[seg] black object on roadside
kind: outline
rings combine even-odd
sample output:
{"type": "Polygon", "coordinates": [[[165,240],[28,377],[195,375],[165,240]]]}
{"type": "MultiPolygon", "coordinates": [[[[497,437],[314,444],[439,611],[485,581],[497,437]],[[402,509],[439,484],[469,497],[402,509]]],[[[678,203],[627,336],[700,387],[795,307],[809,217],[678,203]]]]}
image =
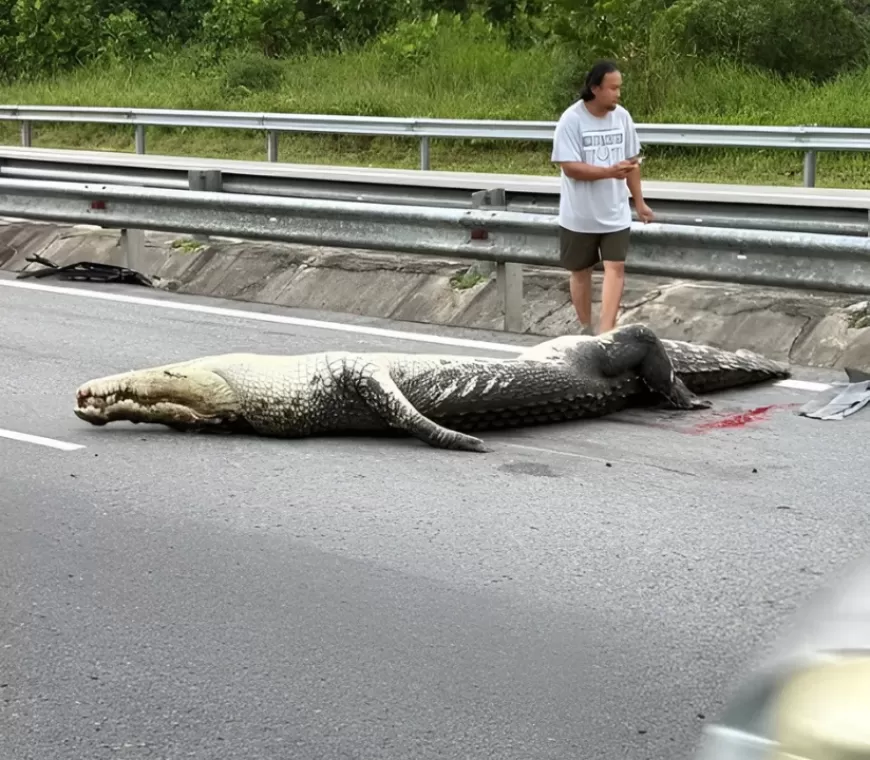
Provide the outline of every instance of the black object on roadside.
{"type": "Polygon", "coordinates": [[[71,280],[108,283],[115,282],[126,284],[134,284],[150,287],[154,286],[151,279],[140,273],[125,267],[94,262],[80,261],[70,265],[60,266],[38,255],[25,257],[28,262],[41,264],[45,268],[21,272],[17,275],[17,279],[55,277],[65,280],[71,280]]]}

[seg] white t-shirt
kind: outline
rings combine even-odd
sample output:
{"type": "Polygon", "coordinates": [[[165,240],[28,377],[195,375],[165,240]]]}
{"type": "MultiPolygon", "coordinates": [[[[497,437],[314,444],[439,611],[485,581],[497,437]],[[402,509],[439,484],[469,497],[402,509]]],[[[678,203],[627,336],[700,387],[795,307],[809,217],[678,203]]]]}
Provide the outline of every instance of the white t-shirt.
{"type": "MultiPolygon", "coordinates": [[[[599,166],[609,166],[636,155],[640,152],[640,144],[632,117],[622,105],[602,117],[593,116],[586,108],[584,101],[579,100],[563,112],[556,126],[551,161],[556,162],[580,161],[599,166]]],[[[631,212],[627,185],[625,179],[576,180],[566,176],[562,170],[560,195],[559,224],[572,231],[601,233],[621,230],[631,226],[631,212]]]]}

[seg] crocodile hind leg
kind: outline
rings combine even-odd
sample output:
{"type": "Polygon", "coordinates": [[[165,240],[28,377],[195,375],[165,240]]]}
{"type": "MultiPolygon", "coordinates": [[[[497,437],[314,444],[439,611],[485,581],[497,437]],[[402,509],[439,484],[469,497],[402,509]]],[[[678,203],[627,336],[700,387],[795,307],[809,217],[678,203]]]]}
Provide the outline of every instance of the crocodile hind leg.
{"type": "Polygon", "coordinates": [[[372,411],[392,427],[403,430],[433,447],[447,449],[480,452],[486,452],[487,448],[480,439],[441,426],[429,419],[418,411],[403,394],[386,369],[369,366],[363,372],[363,378],[357,383],[357,391],[372,411]]]}
{"type": "Polygon", "coordinates": [[[600,371],[606,376],[614,377],[627,372],[637,372],[651,391],[662,396],[673,409],[687,410],[708,408],[713,404],[708,400],[701,399],[691,392],[677,375],[664,346],[654,331],[642,324],[632,324],[617,328],[599,336],[597,343],[600,371]]]}

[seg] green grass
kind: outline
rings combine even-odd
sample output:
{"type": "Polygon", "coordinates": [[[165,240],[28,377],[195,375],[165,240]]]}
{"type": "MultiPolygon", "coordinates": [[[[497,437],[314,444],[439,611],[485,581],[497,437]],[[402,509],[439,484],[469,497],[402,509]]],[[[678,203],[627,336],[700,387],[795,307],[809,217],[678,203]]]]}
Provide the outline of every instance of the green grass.
{"type": "MultiPolygon", "coordinates": [[[[8,104],[49,104],[372,115],[510,119],[553,119],[570,102],[553,94],[566,65],[558,52],[543,47],[518,51],[474,30],[443,32],[418,45],[413,58],[403,60],[384,45],[342,55],[310,56],[279,62],[237,60],[214,66],[195,48],[136,65],[98,63],[53,80],[0,86],[0,102],[8,104]]],[[[803,82],[790,83],[732,65],[696,63],[634,78],[627,73],[624,100],[637,121],[734,124],[870,126],[870,71],[854,72],[820,88],[803,82]]],[[[648,148],[643,174],[650,179],[797,185],[802,182],[802,153],[781,150],[648,148]]],[[[280,139],[280,161],[358,166],[417,168],[420,160],[417,140],[316,135],[284,135],[280,139]]],[[[521,144],[501,141],[435,140],[431,146],[431,167],[437,169],[555,175],[549,160],[550,143],[521,144]]],[[[225,130],[147,128],[147,153],[265,160],[265,137],[262,133],[225,130]]],[[[93,125],[35,124],[33,146],[134,151],[131,128],[93,125]]],[[[817,185],[836,187],[870,187],[870,156],[826,153],[818,157],[817,185]]],[[[17,124],[0,124],[0,144],[18,145],[17,124]]]]}
{"type": "Polygon", "coordinates": [[[487,280],[487,277],[478,272],[472,271],[467,271],[453,276],[450,280],[452,287],[457,290],[466,290],[472,288],[481,282],[487,280]]]}
{"type": "Polygon", "coordinates": [[[171,247],[177,250],[180,250],[186,253],[195,252],[204,246],[201,242],[191,239],[177,239],[172,242],[171,247]]]}

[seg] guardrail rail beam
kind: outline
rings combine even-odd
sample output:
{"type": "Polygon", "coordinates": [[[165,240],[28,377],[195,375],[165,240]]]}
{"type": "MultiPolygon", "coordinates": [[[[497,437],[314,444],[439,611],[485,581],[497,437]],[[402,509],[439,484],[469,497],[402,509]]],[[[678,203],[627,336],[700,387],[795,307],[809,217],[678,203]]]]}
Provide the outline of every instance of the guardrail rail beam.
{"type": "MultiPolygon", "coordinates": [[[[21,143],[28,148],[32,141],[31,126],[33,122],[62,122],[132,124],[136,127],[137,153],[140,137],[139,127],[160,126],[265,130],[267,134],[267,161],[277,161],[277,135],[282,132],[298,132],[415,137],[420,141],[420,165],[422,170],[430,170],[430,139],[435,138],[465,139],[474,138],[552,142],[556,121],[487,120],[381,117],[160,109],[14,105],[0,106],[0,120],[18,121],[22,124],[21,143]]],[[[816,156],[821,151],[870,151],[870,129],[837,127],[801,126],[778,126],[654,124],[638,123],[637,128],[642,144],[684,146],[799,150],[805,154],[803,182],[806,187],[815,186],[816,156]]]]}
{"type": "MultiPolygon", "coordinates": [[[[499,290],[504,300],[506,329],[522,330],[522,265],[558,267],[558,220],[554,215],[519,212],[495,208],[445,208],[241,194],[214,191],[154,188],[0,178],[0,216],[64,223],[96,225],[112,229],[149,230],[286,242],[494,262],[498,267],[499,290]]],[[[632,222],[632,251],[626,266],[628,272],[658,276],[863,294],[870,294],[870,237],[819,234],[632,222]]],[[[201,173],[201,185],[206,183],[206,172],[201,173]]]]}

